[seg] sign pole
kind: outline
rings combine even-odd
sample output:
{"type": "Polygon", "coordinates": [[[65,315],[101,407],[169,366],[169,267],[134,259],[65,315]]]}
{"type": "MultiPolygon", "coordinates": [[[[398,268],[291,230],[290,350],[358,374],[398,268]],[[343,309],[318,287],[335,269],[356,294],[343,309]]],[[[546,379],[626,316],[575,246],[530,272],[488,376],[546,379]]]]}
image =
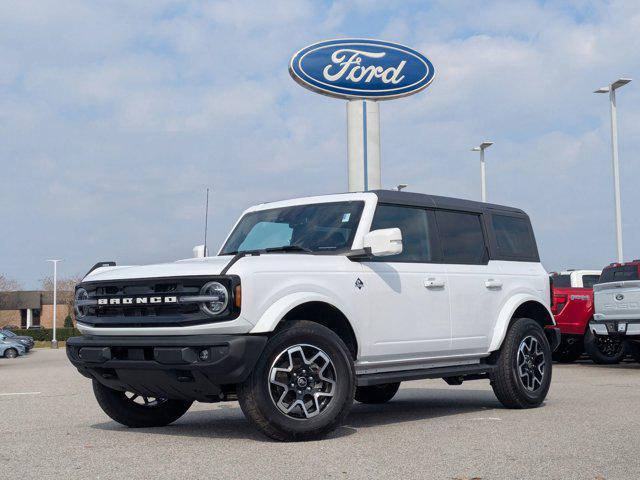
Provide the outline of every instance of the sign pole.
{"type": "Polygon", "coordinates": [[[352,192],[373,190],[381,188],[380,148],[380,127],[379,102],[370,100],[357,99],[347,101],[347,139],[348,161],[348,190],[352,192]]]}

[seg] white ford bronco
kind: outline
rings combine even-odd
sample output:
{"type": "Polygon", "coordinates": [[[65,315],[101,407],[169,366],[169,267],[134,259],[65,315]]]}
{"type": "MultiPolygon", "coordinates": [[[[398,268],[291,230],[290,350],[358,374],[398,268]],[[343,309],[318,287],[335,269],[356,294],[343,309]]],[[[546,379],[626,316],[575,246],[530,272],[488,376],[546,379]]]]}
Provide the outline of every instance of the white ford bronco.
{"type": "Polygon", "coordinates": [[[97,264],[76,288],[76,316],[82,335],[67,341],[67,355],[81,373],[92,380],[97,401],[110,418],[129,427],[165,426],[182,416],[194,401],[207,402],[238,400],[245,415],[260,431],[277,440],[295,440],[321,437],[341,424],[353,402],[380,403],[392,400],[402,381],[442,377],[450,386],[474,379],[489,379],[497,398],[508,408],[538,407],[547,395],[552,375],[551,354],[561,338],[549,309],[550,297],[549,277],[541,265],[529,217],[519,209],[455,199],[398,191],[376,191],[304,198],[257,205],[244,212],[216,256],[145,266],[117,266],[112,262],[97,264]]]}

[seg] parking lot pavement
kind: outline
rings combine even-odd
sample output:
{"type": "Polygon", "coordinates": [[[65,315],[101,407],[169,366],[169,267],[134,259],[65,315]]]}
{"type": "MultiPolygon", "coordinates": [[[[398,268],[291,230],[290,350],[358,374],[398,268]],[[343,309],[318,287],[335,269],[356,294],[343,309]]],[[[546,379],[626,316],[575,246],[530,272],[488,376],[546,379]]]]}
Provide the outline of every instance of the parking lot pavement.
{"type": "Polygon", "coordinates": [[[438,380],[406,382],[395,399],[384,406],[355,405],[345,425],[324,441],[289,444],[271,442],[255,432],[245,420],[237,403],[195,404],[183,418],[171,426],[155,429],[127,429],[111,421],[95,404],[89,381],[72,369],[63,350],[40,350],[13,360],[0,359],[0,431],[3,437],[0,452],[0,478],[60,478],[67,475],[77,478],[281,478],[310,479],[326,478],[463,479],[629,479],[640,478],[640,364],[630,363],[608,368],[586,363],[554,366],[554,380],[545,406],[527,411],[506,410],[499,405],[486,381],[469,382],[453,388],[438,380]]]}

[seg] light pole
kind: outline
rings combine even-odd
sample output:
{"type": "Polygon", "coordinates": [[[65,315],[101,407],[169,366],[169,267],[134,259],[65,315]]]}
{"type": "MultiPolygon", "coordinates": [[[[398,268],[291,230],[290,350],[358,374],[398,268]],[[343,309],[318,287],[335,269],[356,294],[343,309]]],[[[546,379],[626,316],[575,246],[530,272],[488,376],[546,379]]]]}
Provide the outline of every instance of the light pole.
{"type": "Polygon", "coordinates": [[[472,148],[471,151],[480,151],[481,175],[481,201],[486,203],[486,176],[484,154],[484,150],[494,144],[492,142],[486,141],[477,146],[472,148]]]}
{"type": "Polygon", "coordinates": [[[56,337],[57,310],[57,263],[62,260],[59,259],[46,260],[52,262],[54,267],[53,286],[53,330],[51,346],[52,349],[58,349],[58,343],[56,337]]]}
{"type": "Polygon", "coordinates": [[[617,253],[617,262],[623,262],[623,248],[622,235],[621,212],[620,187],[617,130],[616,105],[615,90],[631,82],[631,79],[625,78],[620,78],[608,86],[597,89],[593,93],[609,93],[610,104],[611,128],[611,142],[614,186],[614,192],[616,227],[617,253]]]}

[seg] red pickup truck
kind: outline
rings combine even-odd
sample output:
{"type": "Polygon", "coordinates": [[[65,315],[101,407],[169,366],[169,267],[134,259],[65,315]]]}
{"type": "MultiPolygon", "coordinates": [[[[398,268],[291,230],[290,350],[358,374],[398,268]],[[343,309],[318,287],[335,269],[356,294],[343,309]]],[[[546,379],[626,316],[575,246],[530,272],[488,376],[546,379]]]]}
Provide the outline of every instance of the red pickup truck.
{"type": "Polygon", "coordinates": [[[593,317],[594,312],[593,293],[593,284],[598,281],[600,271],[582,270],[569,271],[551,274],[552,294],[552,304],[551,309],[562,335],[562,340],[560,345],[553,354],[554,360],[564,363],[570,363],[581,357],[585,351],[596,364],[615,364],[623,360],[627,353],[626,343],[615,337],[595,335],[589,328],[589,323],[593,317]]]}

